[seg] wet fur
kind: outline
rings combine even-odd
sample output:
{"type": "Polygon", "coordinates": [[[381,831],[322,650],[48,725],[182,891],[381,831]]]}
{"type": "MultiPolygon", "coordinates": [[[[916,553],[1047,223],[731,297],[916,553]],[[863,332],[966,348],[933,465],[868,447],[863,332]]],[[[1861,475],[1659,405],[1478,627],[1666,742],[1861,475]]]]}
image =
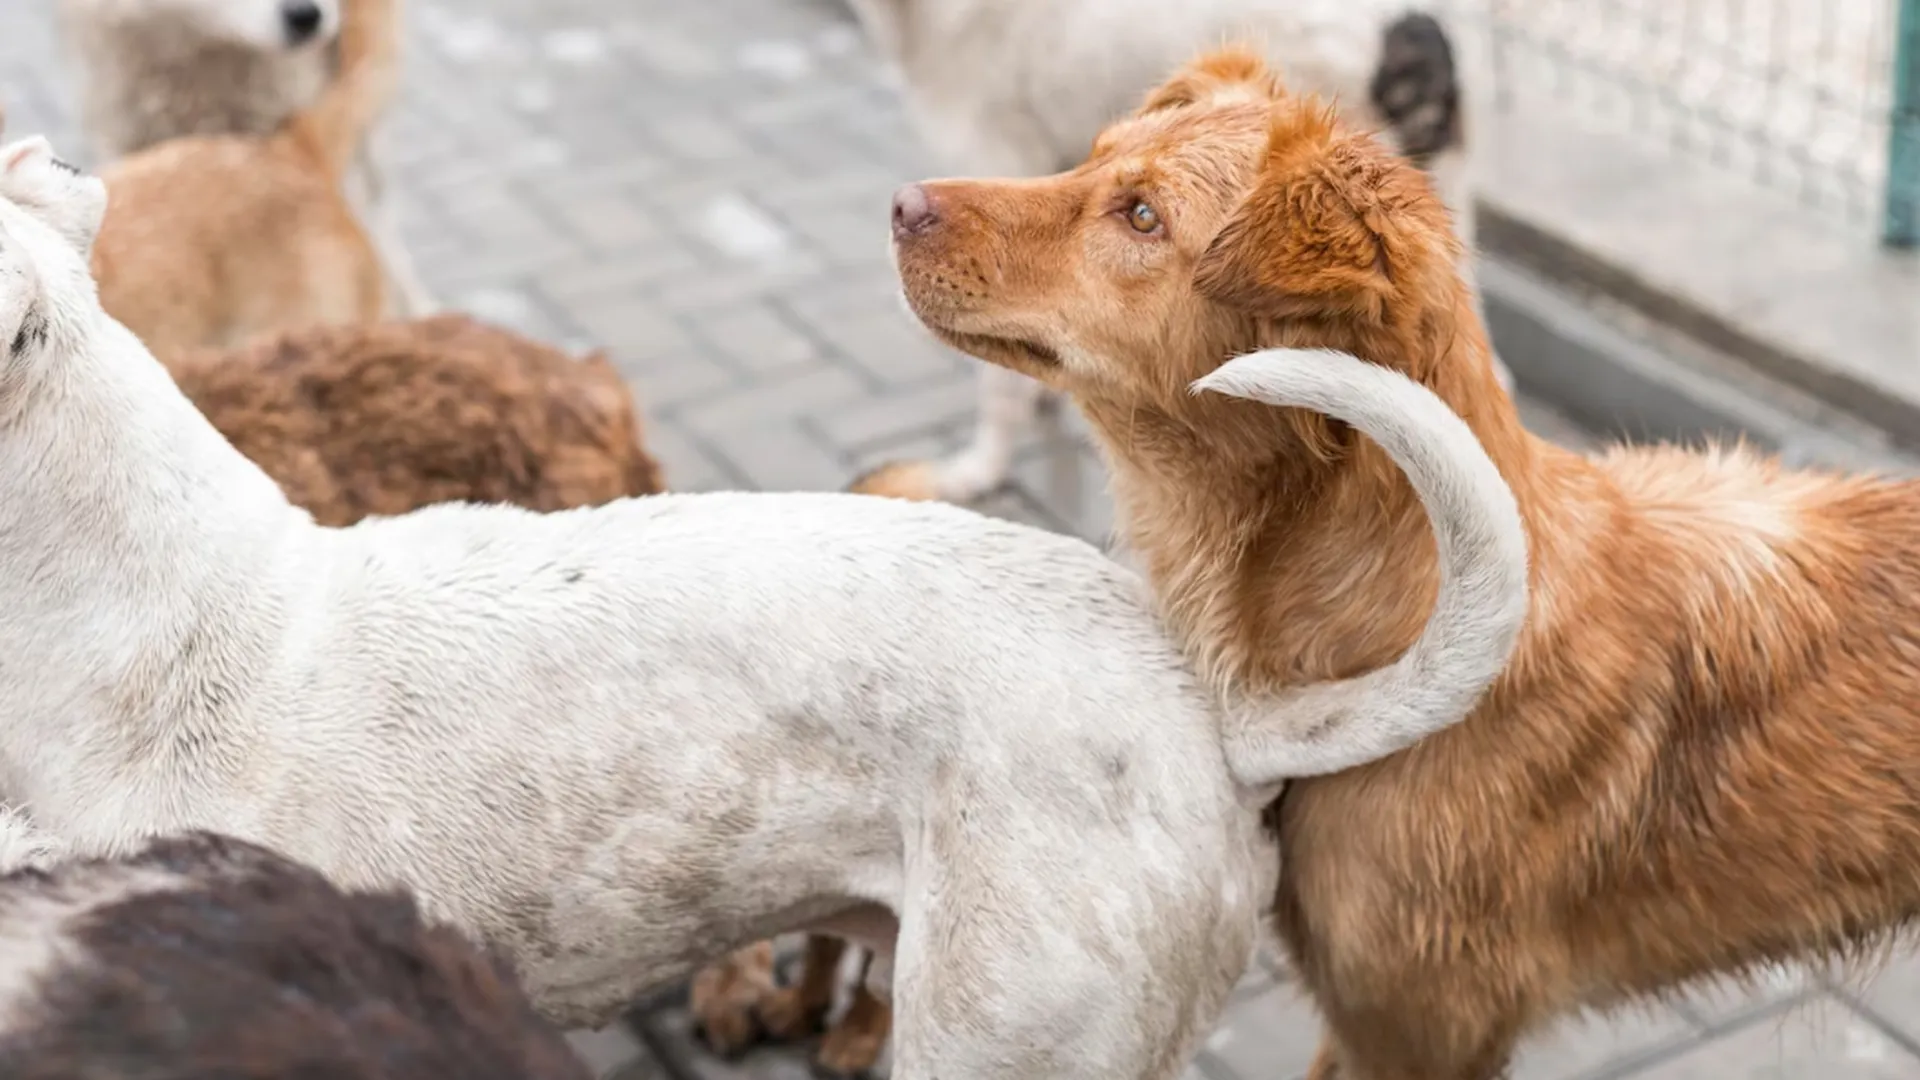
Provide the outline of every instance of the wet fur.
{"type": "Polygon", "coordinates": [[[1497,382],[1442,207],[1425,177],[1309,99],[1288,94],[1244,51],[1208,56],[1180,76],[1192,89],[1113,126],[1086,167],[1045,180],[927,184],[954,235],[899,258],[910,301],[946,338],[1073,394],[1112,465],[1121,526],[1187,650],[1211,679],[1258,692],[1369,670],[1405,651],[1435,594],[1435,553],[1405,480],[1372,442],[1337,424],[1178,392],[1237,353],[1266,347],[1333,348],[1371,359],[1428,386],[1472,428],[1513,488],[1533,557],[1530,613],[1514,661],[1468,721],[1375,764],[1294,783],[1269,814],[1284,841],[1276,924],[1329,1029],[1313,1080],[1486,1080],[1503,1075],[1519,1038],[1581,1008],[1606,1009],[1778,962],[1866,959],[1901,940],[1920,910],[1920,657],[1911,606],[1920,589],[1920,489],[1912,483],[1794,471],[1744,449],[1622,448],[1588,459],[1529,436],[1497,382]],[[1077,210],[1134,182],[1152,193],[1167,231],[1152,239],[1127,235],[1124,221],[1077,210]]]}

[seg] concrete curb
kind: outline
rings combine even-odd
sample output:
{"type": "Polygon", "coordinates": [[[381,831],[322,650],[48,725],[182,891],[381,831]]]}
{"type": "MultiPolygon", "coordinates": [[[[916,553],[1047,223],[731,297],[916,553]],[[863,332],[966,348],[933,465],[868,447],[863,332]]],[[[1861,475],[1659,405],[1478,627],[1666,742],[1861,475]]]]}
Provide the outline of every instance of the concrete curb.
{"type": "Polygon", "coordinates": [[[1690,358],[1675,338],[1663,345],[1647,327],[1634,330],[1596,313],[1593,303],[1499,258],[1482,258],[1478,271],[1486,302],[1490,334],[1520,388],[1596,432],[1633,439],[1694,443],[1742,439],[1779,454],[1791,464],[1920,475],[1920,458],[1894,448],[1869,417],[1835,411],[1730,360],[1714,366],[1690,358]]]}

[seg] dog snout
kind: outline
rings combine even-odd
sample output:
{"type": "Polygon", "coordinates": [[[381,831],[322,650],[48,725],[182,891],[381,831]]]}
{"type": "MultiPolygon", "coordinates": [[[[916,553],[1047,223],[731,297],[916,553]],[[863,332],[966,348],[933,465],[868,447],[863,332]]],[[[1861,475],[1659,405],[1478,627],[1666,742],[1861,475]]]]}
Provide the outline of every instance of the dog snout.
{"type": "Polygon", "coordinates": [[[320,29],[323,21],[323,12],[315,0],[288,0],[282,6],[281,13],[287,39],[290,44],[296,46],[304,44],[314,38],[320,29]]]}
{"type": "Polygon", "coordinates": [[[937,224],[939,217],[933,197],[922,184],[914,183],[902,187],[894,194],[892,202],[892,231],[896,240],[903,240],[923,234],[937,224]]]}

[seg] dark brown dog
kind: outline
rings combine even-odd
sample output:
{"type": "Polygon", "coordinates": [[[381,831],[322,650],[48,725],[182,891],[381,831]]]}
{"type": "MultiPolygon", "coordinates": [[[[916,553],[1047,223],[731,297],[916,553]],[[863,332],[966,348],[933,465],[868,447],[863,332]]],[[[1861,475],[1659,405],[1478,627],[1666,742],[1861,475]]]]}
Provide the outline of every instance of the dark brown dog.
{"type": "Polygon", "coordinates": [[[230,441],[278,482],[292,501],[326,525],[348,525],[368,515],[393,515],[445,501],[505,502],[543,511],[601,504],[618,498],[662,492],[660,469],[642,444],[641,425],[627,386],[603,356],[579,359],[516,334],[455,314],[415,321],[309,329],[280,335],[240,349],[196,351],[162,357],[183,390],[230,441]]]}
{"type": "Polygon", "coordinates": [[[341,891],[312,870],[250,843],[199,833],[158,840],[129,858],[76,861],[0,875],[0,935],[9,942],[8,964],[35,964],[31,978],[9,980],[0,1015],[0,1074],[14,1080],[181,1078],[363,1080],[587,1080],[588,1072],[560,1034],[538,1016],[508,968],[447,927],[427,925],[405,895],[341,891]]]}
{"type": "Polygon", "coordinates": [[[1418,501],[1380,447],[1320,417],[1188,390],[1229,357],[1262,348],[1333,348],[1392,367],[1427,385],[1469,423],[1510,484],[1527,523],[1533,567],[1529,622],[1510,668],[1469,719],[1404,753],[1341,774],[1294,782],[1272,813],[1284,845],[1276,924],[1329,1026],[1315,1080],[1488,1080],[1505,1074],[1517,1039],[1561,1017],[1784,961],[1870,956],[1920,915],[1920,484],[1798,473],[1743,450],[1619,449],[1591,460],[1530,437],[1494,378],[1486,337],[1457,268],[1458,247],[1426,178],[1365,134],[1343,129],[1322,104],[1288,95],[1250,52],[1223,51],[1186,69],[1099,138],[1086,165],[1047,179],[926,182],[895,197],[894,246],[908,303],[944,341],[1070,392],[1109,458],[1120,519],[1177,633],[1209,683],[1255,694],[1364,672],[1399,657],[1416,635],[1436,594],[1435,547],[1418,501]]]}

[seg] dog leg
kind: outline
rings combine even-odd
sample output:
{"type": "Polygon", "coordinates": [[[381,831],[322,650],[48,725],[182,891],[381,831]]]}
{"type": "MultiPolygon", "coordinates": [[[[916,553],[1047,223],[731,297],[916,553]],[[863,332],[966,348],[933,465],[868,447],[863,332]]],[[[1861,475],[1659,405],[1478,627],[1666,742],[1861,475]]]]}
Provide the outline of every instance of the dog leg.
{"type": "Polygon", "coordinates": [[[800,978],[792,985],[771,990],[760,1003],[759,1014],[764,1028],[771,1037],[784,1041],[795,1041],[812,1036],[823,1029],[832,1004],[839,963],[846,947],[843,939],[823,934],[810,934],[807,939],[800,978]]]}
{"type": "Polygon", "coordinates": [[[755,1044],[762,1035],[755,1006],[775,990],[773,943],[768,940],[740,949],[696,973],[689,988],[689,1008],[693,1017],[696,1036],[714,1053],[724,1058],[735,1057],[755,1044]]]}
{"type": "Polygon", "coordinates": [[[864,960],[848,1011],[828,1032],[815,1058],[814,1069],[816,1074],[836,1080],[844,1080],[869,1074],[878,1061],[890,1034],[892,1017],[890,1006],[870,989],[868,976],[874,963],[874,954],[869,952],[864,960]]]}

